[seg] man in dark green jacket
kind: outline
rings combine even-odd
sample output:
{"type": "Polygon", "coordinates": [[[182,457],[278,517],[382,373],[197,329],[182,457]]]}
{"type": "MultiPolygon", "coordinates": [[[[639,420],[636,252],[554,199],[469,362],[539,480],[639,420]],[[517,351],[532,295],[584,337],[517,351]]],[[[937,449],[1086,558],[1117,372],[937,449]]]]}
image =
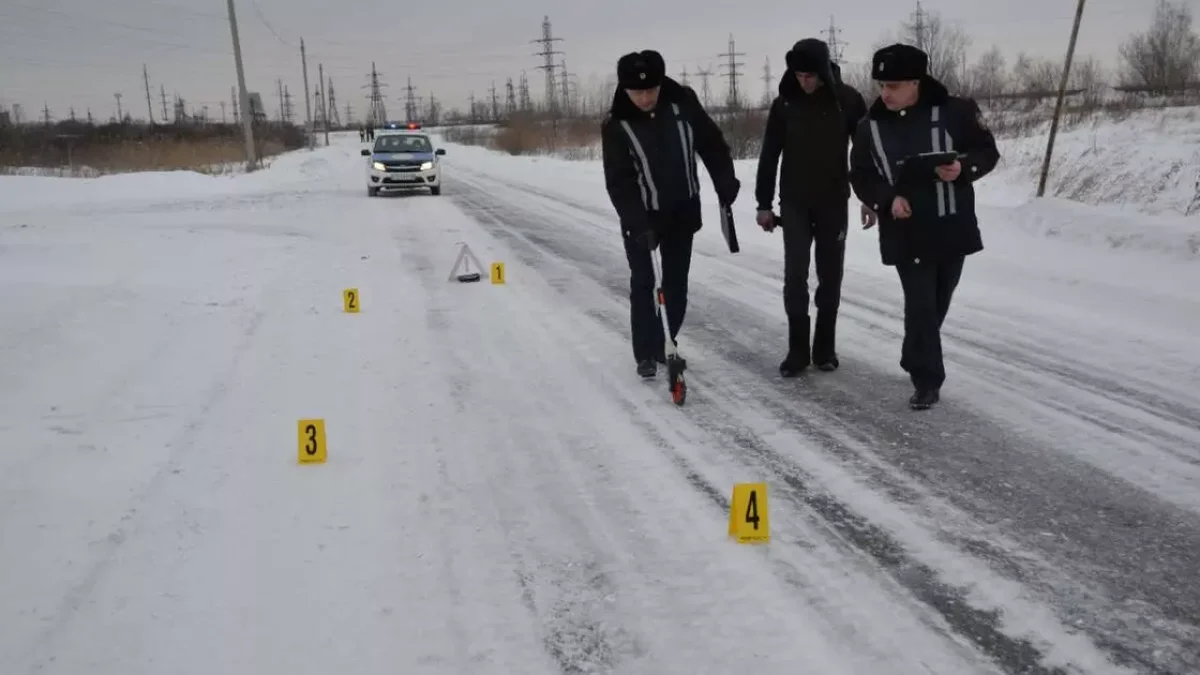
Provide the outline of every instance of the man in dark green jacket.
{"type": "Polygon", "coordinates": [[[895,44],[877,51],[873,58],[873,78],[880,84],[881,94],[858,127],[851,155],[851,182],[856,195],[879,215],[879,241],[883,264],[896,267],[904,290],[904,338],[900,366],[908,373],[916,390],[909,402],[914,409],[927,409],[940,400],[940,390],[946,378],[940,331],[963,269],[965,257],[984,249],[976,215],[973,183],[989,173],[1000,160],[994,137],[982,120],[981,110],[973,99],[951,96],[945,86],[928,74],[928,55],[911,45],[895,44]],[[957,158],[930,168],[920,155],[928,153],[957,153],[957,158]]]}
{"type": "Polygon", "coordinates": [[[840,302],[848,219],[847,204],[850,195],[847,154],[857,123],[867,113],[863,95],[841,81],[839,68],[831,59],[827,44],[814,38],[798,41],[786,55],[788,69],[779,85],[779,94],[771,106],[761,148],[757,174],[758,224],[769,232],[775,225],[772,207],[775,191],[776,169],[782,155],[779,190],[785,264],[783,297],[789,326],[788,352],[779,369],[784,378],[797,375],[814,362],[822,370],[835,370],[839,364],[835,342],[836,324],[840,302]],[[808,279],[813,242],[818,283],[814,299],[817,310],[816,325],[810,348],[810,330],[808,279]]]}

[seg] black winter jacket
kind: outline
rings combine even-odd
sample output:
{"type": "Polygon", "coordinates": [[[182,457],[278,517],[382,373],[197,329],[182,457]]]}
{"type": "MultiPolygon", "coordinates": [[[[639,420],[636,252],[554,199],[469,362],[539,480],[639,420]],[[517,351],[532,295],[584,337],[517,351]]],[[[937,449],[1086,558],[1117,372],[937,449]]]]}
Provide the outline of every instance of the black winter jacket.
{"type": "Polygon", "coordinates": [[[616,90],[612,106],[602,125],[602,150],[606,187],[626,236],[638,235],[650,229],[661,234],[674,230],[696,232],[701,228],[700,187],[696,157],[700,157],[708,171],[719,199],[728,205],[735,198],[739,187],[730,150],[721,131],[704,109],[693,90],[666,76],[661,87],[658,104],[653,112],[645,112],[636,107],[622,88],[616,90]]]}
{"type": "MultiPolygon", "coordinates": [[[[772,210],[777,170],[782,154],[782,169],[779,176],[779,194],[781,202],[807,206],[820,206],[849,199],[852,191],[849,184],[847,154],[858,123],[867,113],[866,101],[857,90],[842,83],[838,66],[826,60],[825,72],[819,74],[824,85],[811,94],[806,94],[792,72],[785,73],[779,84],[778,95],[771,105],[760,151],[755,194],[759,210],[772,210]]],[[[814,56],[824,59],[828,51],[813,51],[814,56]]]]}
{"type": "Polygon", "coordinates": [[[932,261],[973,254],[982,250],[983,245],[975,208],[974,182],[991,172],[1000,158],[993,135],[983,122],[981,110],[973,99],[950,96],[945,86],[932,77],[926,77],[921,81],[920,98],[916,105],[900,111],[889,111],[881,99],[877,99],[858,126],[851,155],[851,183],[858,198],[878,214],[879,238],[882,262],[886,265],[932,261]],[[935,173],[913,177],[903,173],[900,164],[906,158],[922,153],[952,151],[960,153],[961,173],[951,184],[940,180],[935,173]],[[895,196],[904,196],[910,204],[912,217],[901,220],[894,219],[891,210],[895,196]]]}

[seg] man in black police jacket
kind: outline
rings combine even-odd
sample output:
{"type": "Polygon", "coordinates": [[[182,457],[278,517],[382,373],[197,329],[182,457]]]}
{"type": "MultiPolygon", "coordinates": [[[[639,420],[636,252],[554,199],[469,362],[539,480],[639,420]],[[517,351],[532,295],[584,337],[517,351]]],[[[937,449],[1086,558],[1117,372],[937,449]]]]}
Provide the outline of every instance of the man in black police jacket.
{"type": "Polygon", "coordinates": [[[965,257],[984,249],[976,215],[973,183],[989,173],[1000,160],[994,137],[982,120],[981,111],[973,99],[950,96],[945,86],[928,74],[928,56],[914,46],[895,44],[877,51],[872,59],[873,79],[880,83],[881,94],[857,129],[851,156],[851,182],[856,195],[879,215],[879,240],[883,264],[897,267],[904,294],[904,337],[900,366],[909,374],[916,390],[909,402],[914,409],[927,409],[939,401],[945,373],[940,331],[964,266],[965,257]],[[957,151],[958,159],[942,166],[919,168],[918,154],[957,151]]]}
{"type": "Polygon", "coordinates": [[[602,126],[603,163],[607,190],[619,217],[630,274],[630,291],[632,346],[638,374],[647,378],[656,375],[656,362],[665,363],[665,339],[656,308],[651,250],[660,249],[664,298],[672,341],[676,338],[685,316],[693,238],[702,225],[697,153],[704,162],[720,202],[731,205],[740,189],[730,150],[722,133],[701,105],[694,91],[667,77],[664,60],[657,51],[647,50],[623,55],[617,63],[618,86],[610,110],[602,126]]]}
{"type": "Polygon", "coordinates": [[[783,155],[779,187],[784,250],[784,306],[789,326],[788,351],[779,368],[782,377],[796,376],[813,363],[823,371],[838,369],[835,334],[840,303],[848,220],[847,202],[851,195],[848,174],[847,152],[858,123],[867,112],[862,94],[842,82],[839,66],[832,62],[827,43],[811,38],[797,42],[786,55],[787,70],[778,87],[779,95],[771,105],[762,142],[757,174],[758,224],[768,231],[774,230],[773,202],[777,167],[783,155]],[[808,280],[813,243],[818,284],[814,298],[817,311],[815,331],[810,344],[811,321],[809,311],[808,280]]]}

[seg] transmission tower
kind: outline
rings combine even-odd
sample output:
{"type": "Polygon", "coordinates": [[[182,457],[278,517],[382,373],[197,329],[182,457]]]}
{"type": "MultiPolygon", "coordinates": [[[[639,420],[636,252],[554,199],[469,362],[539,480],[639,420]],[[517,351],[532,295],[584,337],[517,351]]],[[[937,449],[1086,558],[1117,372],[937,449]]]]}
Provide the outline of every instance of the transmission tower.
{"type": "Polygon", "coordinates": [[[328,107],[330,114],[331,125],[336,128],[341,126],[340,116],[336,106],[336,99],[332,79],[331,76],[328,80],[328,107]]]}
{"type": "Polygon", "coordinates": [[[767,57],[764,64],[763,74],[764,88],[764,94],[763,99],[764,105],[769,106],[773,99],[772,91],[773,80],[771,70],[769,57],[767,57]]]}
{"type": "Polygon", "coordinates": [[[725,74],[729,79],[727,98],[727,107],[731,110],[739,108],[741,101],[738,88],[738,79],[741,74],[738,69],[745,64],[735,61],[737,57],[746,55],[742,53],[735,52],[735,43],[731,33],[728,44],[728,52],[717,55],[728,59],[727,63],[721,64],[729,71],[725,74]]]}
{"type": "Polygon", "coordinates": [[[44,123],[47,127],[51,124],[51,116],[48,104],[44,103],[43,116],[44,123]]]}
{"type": "Polygon", "coordinates": [[[432,91],[429,96],[428,120],[431,125],[435,125],[439,124],[440,118],[440,106],[432,91]]]}
{"type": "Polygon", "coordinates": [[[544,16],[542,27],[542,38],[530,42],[543,45],[543,50],[535,54],[543,57],[545,63],[537,68],[544,70],[546,79],[545,88],[546,101],[549,110],[553,115],[558,112],[556,89],[554,56],[563,54],[563,52],[552,50],[553,44],[563,39],[553,37],[551,23],[548,16],[544,16]]]}
{"type": "Polygon", "coordinates": [[[474,124],[477,123],[477,107],[476,98],[474,92],[472,91],[469,97],[469,117],[470,123],[474,124]]]}
{"type": "Polygon", "coordinates": [[[122,93],[116,92],[114,95],[116,101],[117,113],[117,122],[122,123],[124,119],[124,116],[121,103],[122,93]]]}
{"type": "Polygon", "coordinates": [[[411,77],[408,77],[405,89],[405,107],[406,121],[415,121],[419,118],[417,99],[415,95],[416,88],[412,84],[411,77]]]}
{"type": "Polygon", "coordinates": [[[285,121],[289,123],[292,122],[294,116],[292,98],[287,85],[284,85],[284,109],[285,121]]]}
{"type": "Polygon", "coordinates": [[[165,85],[160,85],[160,97],[162,109],[162,115],[163,123],[166,124],[170,123],[169,119],[167,99],[165,93],[165,85]]]}
{"type": "Polygon", "coordinates": [[[564,114],[571,115],[571,104],[570,77],[564,57],[560,64],[561,72],[561,88],[564,114]]]}
{"type": "Polygon", "coordinates": [[[916,47],[925,51],[929,51],[926,42],[927,36],[926,34],[927,28],[925,12],[919,0],[916,4],[916,9],[912,16],[913,20],[910,28],[916,42],[916,47]]]}
{"type": "Polygon", "coordinates": [[[519,99],[518,106],[521,111],[526,112],[532,108],[532,104],[528,81],[526,73],[523,70],[519,80],[518,93],[519,99]]]}
{"type": "Polygon", "coordinates": [[[368,126],[374,128],[386,121],[387,117],[382,91],[387,85],[380,82],[380,76],[376,69],[375,62],[372,62],[372,70],[368,77],[370,82],[363,88],[369,89],[368,99],[369,105],[366,115],[366,122],[368,126]]]}
{"type": "Polygon", "coordinates": [[[713,74],[711,69],[698,69],[698,75],[701,79],[702,86],[701,91],[701,97],[705,107],[707,108],[710,104],[711,93],[709,79],[713,74]]]}
{"type": "Polygon", "coordinates": [[[491,104],[491,121],[498,121],[500,117],[499,104],[498,96],[494,80],[490,87],[489,92],[491,104]]]}
{"type": "Polygon", "coordinates": [[[689,86],[689,75],[686,66],[682,70],[680,78],[680,83],[684,86],[689,86]]]}
{"type": "Polygon", "coordinates": [[[515,113],[517,105],[516,98],[516,94],[512,78],[508,77],[506,83],[506,102],[505,106],[506,116],[510,117],[515,113]]]}
{"type": "Polygon", "coordinates": [[[836,27],[834,15],[831,15],[829,28],[822,32],[826,37],[826,42],[828,43],[832,62],[840,64],[842,60],[844,49],[846,44],[838,38],[842,30],[836,27]]]}

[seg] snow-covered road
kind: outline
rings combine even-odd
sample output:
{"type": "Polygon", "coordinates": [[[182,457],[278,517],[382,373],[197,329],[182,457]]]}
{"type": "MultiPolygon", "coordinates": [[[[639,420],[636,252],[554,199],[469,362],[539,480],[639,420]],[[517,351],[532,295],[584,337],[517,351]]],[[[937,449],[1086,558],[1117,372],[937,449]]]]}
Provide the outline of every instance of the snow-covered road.
{"type": "MultiPolygon", "coordinates": [[[[0,463],[0,658],[5,673],[718,673],[742,668],[765,673],[1184,673],[1200,669],[1200,308],[1195,263],[1003,232],[972,260],[947,326],[950,378],[940,407],[922,415],[906,410],[907,383],[898,369],[900,284],[877,262],[870,235],[853,234],[839,335],[842,370],[787,382],[775,375],[784,334],[779,241],[749,229],[751,204],[740,204],[744,252],[730,256],[711,222],[698,241],[688,321],[679,342],[689,360],[689,404],[671,406],[664,383],[634,377],[627,339],[627,274],[613,216],[594,167],[500,156],[450,145],[444,194],[367,199],[356,139],[342,138],[332,147],[280,158],[268,171],[231,180],[126,176],[75,185],[49,179],[0,179],[0,423],[7,441],[0,463]],[[741,547],[725,538],[728,501],[734,482],[769,482],[772,543],[741,547]],[[505,262],[506,285],[447,282],[462,241],[484,262],[505,262]],[[329,463],[296,465],[296,420],[326,419],[329,463]],[[360,288],[363,313],[343,314],[341,292],[360,288]]],[[[995,231],[1017,211],[997,208],[985,213],[995,231]]]]}

